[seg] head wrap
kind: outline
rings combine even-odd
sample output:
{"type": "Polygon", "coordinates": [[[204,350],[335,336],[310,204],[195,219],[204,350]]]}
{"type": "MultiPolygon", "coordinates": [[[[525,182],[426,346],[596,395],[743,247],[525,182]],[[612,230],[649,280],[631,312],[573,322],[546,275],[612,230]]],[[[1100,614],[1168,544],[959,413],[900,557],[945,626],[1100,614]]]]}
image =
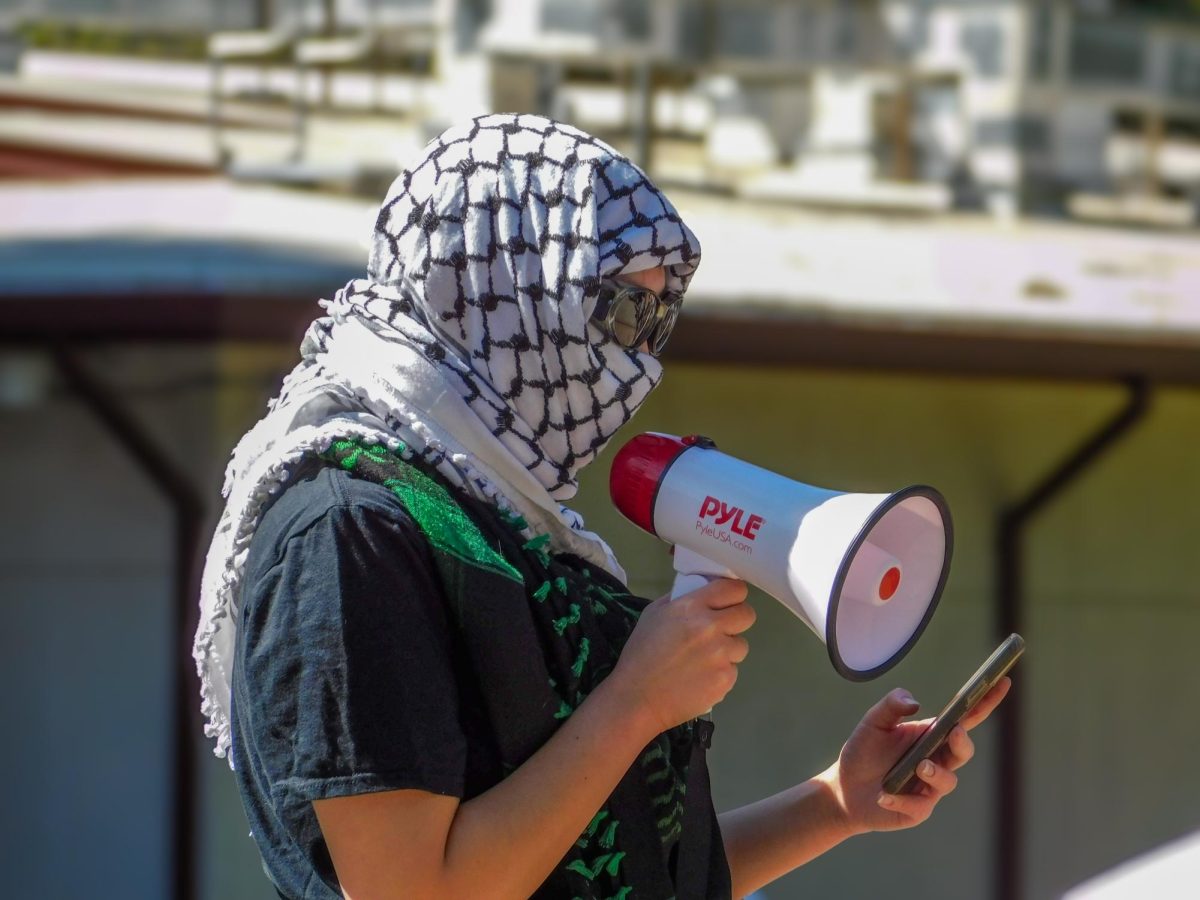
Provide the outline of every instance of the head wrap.
{"type": "Polygon", "coordinates": [[[552,548],[576,554],[624,578],[611,550],[560,502],[575,496],[577,474],[634,413],[663,375],[653,356],[621,347],[590,321],[602,279],[664,265],[668,290],[682,295],[699,261],[699,243],[672,206],[638,167],[600,140],[569,126],[533,115],[489,115],[450,129],[428,144],[420,160],[394,181],[375,223],[367,277],[345,285],[310,327],[301,346],[301,358],[262,420],[238,443],[226,473],[224,509],[207,556],[194,654],[202,681],[202,703],[219,756],[228,750],[230,677],[242,571],[251,538],[263,513],[300,459],[326,451],[336,438],[356,438],[402,447],[469,494],[521,517],[533,535],[548,534],[552,548]]]}

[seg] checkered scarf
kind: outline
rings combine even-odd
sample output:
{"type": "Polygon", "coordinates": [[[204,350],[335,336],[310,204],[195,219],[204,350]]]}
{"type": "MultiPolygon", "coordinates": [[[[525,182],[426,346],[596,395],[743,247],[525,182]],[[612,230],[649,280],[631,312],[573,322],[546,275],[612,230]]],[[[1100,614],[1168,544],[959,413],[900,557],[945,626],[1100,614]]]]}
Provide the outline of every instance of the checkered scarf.
{"type": "Polygon", "coordinates": [[[359,438],[404,448],[468,493],[522,517],[532,534],[549,534],[552,548],[581,556],[624,578],[611,550],[560,502],[575,496],[577,474],[633,414],[663,377],[661,367],[651,355],[623,348],[590,322],[602,279],[664,265],[668,290],[682,295],[699,261],[699,243],[669,202],[637,167],[611,147],[578,129],[534,115],[487,115],[450,129],[429,144],[419,162],[396,179],[376,219],[367,278],[352,281],[324,305],[327,315],[312,323],[301,346],[301,358],[262,420],[239,442],[225,476],[226,504],[209,551],[201,590],[201,617],[194,652],[202,682],[202,701],[218,756],[230,748],[229,691],[242,571],[250,541],[262,514],[301,458],[325,451],[336,438],[359,438]]]}
{"type": "Polygon", "coordinates": [[[661,378],[661,368],[651,356],[623,349],[588,323],[602,278],[665,264],[669,289],[682,294],[699,260],[699,243],[668,202],[639,169],[602,142],[575,129],[534,116],[489,116],[445,133],[432,144],[422,162],[395,182],[377,218],[369,271],[372,284],[355,284],[345,301],[365,318],[389,324],[436,360],[478,417],[557,500],[576,494],[576,474],[629,418],[661,378]]]}

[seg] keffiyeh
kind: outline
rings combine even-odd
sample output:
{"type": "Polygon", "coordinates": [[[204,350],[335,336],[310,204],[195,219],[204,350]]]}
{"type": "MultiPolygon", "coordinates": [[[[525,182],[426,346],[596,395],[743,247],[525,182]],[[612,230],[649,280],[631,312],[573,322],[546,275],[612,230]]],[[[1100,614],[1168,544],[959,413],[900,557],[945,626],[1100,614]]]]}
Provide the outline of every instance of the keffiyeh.
{"type": "Polygon", "coordinates": [[[532,115],[490,115],[452,128],[430,143],[419,162],[396,179],[376,220],[367,277],[353,281],[324,305],[327,315],[312,323],[301,345],[301,358],[263,419],[239,442],[226,472],[223,510],[206,561],[194,653],[201,679],[203,710],[219,756],[230,749],[230,677],[243,566],[257,523],[300,459],[326,451],[337,438],[354,438],[404,449],[470,495],[520,517],[532,536],[548,534],[552,549],[575,554],[624,579],[612,551],[561,503],[575,495],[577,474],[630,418],[663,376],[655,358],[620,346],[589,321],[602,279],[664,265],[668,290],[682,295],[699,261],[699,243],[669,202],[637,167],[606,144],[570,126],[532,115]]]}

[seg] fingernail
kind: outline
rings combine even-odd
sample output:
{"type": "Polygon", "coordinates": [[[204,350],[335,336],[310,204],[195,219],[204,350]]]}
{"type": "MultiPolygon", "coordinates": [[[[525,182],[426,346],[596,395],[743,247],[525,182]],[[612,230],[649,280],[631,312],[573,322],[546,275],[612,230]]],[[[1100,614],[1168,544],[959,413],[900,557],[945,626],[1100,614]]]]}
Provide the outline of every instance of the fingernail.
{"type": "Polygon", "coordinates": [[[922,762],[920,767],[922,776],[931,777],[935,771],[935,767],[933,763],[928,760],[922,762]]]}
{"type": "Polygon", "coordinates": [[[901,695],[900,699],[901,703],[908,705],[918,705],[916,699],[910,694],[906,693],[901,695]]]}
{"type": "Polygon", "coordinates": [[[886,793],[881,793],[879,796],[877,801],[880,806],[887,807],[891,807],[894,801],[892,796],[886,793]]]}

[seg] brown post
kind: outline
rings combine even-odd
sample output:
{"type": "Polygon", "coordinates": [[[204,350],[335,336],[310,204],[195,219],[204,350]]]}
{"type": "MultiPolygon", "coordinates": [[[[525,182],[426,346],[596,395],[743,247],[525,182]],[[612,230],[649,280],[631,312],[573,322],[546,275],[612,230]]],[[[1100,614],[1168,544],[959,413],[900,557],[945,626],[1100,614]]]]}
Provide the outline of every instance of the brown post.
{"type": "Polygon", "coordinates": [[[1144,120],[1144,139],[1145,145],[1143,179],[1146,192],[1156,196],[1160,194],[1161,185],[1160,166],[1161,149],[1165,132],[1163,115],[1160,109],[1155,108],[1147,111],[1144,120]]]}
{"type": "Polygon", "coordinates": [[[275,0],[255,0],[254,7],[254,12],[253,27],[258,30],[270,30],[274,24],[275,0]]]}

